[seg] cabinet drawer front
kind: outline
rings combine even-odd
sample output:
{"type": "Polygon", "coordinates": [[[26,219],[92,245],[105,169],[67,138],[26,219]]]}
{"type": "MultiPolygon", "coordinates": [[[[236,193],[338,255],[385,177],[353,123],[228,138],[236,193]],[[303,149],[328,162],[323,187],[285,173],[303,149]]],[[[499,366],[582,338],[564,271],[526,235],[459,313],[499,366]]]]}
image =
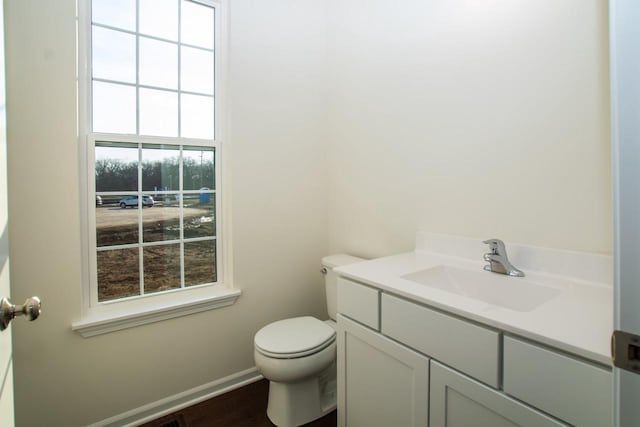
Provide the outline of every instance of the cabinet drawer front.
{"type": "Polygon", "coordinates": [[[499,387],[499,362],[500,336],[497,332],[404,300],[383,293],[382,298],[382,333],[399,341],[431,357],[457,369],[495,388],[499,387]]]}
{"type": "Polygon", "coordinates": [[[510,337],[504,337],[504,391],[509,394],[574,425],[599,427],[612,425],[612,412],[611,371],[535,345],[510,337]]]}
{"type": "Polygon", "coordinates": [[[339,277],[337,285],[338,304],[337,302],[338,312],[348,317],[374,329],[379,331],[379,293],[376,289],[339,277]]]}

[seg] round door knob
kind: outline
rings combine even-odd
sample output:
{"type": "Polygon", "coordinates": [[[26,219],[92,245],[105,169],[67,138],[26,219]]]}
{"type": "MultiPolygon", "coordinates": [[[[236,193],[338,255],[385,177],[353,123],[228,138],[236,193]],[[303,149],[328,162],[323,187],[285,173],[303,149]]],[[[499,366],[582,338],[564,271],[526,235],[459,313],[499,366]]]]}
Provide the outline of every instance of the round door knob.
{"type": "Polygon", "coordinates": [[[36,295],[27,299],[23,305],[15,305],[7,298],[3,298],[0,302],[0,331],[1,331],[7,328],[12,320],[17,316],[24,315],[28,320],[32,321],[37,319],[41,313],[41,301],[36,295]]]}
{"type": "Polygon", "coordinates": [[[25,302],[21,307],[21,313],[26,316],[29,321],[33,321],[37,319],[41,313],[41,300],[36,296],[28,298],[25,302]]]}

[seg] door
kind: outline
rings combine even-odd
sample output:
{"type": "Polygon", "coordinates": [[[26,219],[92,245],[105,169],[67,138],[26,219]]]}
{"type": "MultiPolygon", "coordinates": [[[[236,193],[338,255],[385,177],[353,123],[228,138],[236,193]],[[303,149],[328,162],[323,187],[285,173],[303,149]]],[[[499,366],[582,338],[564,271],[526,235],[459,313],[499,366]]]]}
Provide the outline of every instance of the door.
{"type": "Polygon", "coordinates": [[[613,162],[615,239],[614,246],[615,268],[614,307],[614,326],[617,331],[632,334],[626,336],[631,339],[616,354],[616,365],[625,361],[632,364],[624,369],[614,367],[614,413],[615,425],[623,427],[640,425],[640,408],[638,401],[640,394],[640,340],[634,341],[640,334],[640,238],[640,46],[640,3],[635,0],[611,0],[610,5],[610,53],[612,153],[613,162]]]}
{"type": "MultiPolygon", "coordinates": [[[[9,265],[7,207],[7,173],[6,150],[6,123],[5,70],[3,0],[0,0],[0,298],[9,296],[9,265]]],[[[13,399],[13,381],[11,335],[11,327],[0,333],[0,426],[14,426],[13,399]]]]}
{"type": "Polygon", "coordinates": [[[387,427],[391,426],[424,427],[428,426],[428,399],[429,359],[392,341],[369,329],[339,315],[338,327],[338,425],[344,427],[387,427]]]}

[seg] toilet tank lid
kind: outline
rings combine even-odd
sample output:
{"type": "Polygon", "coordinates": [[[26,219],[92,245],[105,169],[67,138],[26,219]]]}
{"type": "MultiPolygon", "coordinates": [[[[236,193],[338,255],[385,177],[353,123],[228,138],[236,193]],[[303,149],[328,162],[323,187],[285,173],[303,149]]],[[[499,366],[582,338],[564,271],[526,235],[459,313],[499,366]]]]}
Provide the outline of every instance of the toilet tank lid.
{"type": "Polygon", "coordinates": [[[331,268],[338,267],[363,261],[366,259],[353,256],[346,254],[336,254],[332,255],[326,256],[322,258],[322,265],[326,267],[331,268]]]}

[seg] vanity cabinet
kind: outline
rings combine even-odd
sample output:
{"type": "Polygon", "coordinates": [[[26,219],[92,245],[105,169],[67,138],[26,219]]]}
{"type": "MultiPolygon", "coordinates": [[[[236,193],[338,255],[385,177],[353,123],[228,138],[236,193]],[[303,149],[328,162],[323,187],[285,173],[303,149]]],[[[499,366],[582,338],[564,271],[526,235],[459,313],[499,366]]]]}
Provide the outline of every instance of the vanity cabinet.
{"type": "Polygon", "coordinates": [[[338,285],[338,425],[342,427],[375,426],[400,426],[445,427],[553,426],[572,425],[590,427],[604,427],[612,424],[611,370],[605,366],[584,360],[470,320],[396,296],[372,286],[341,278],[338,285]]]}
{"type": "Polygon", "coordinates": [[[338,411],[339,425],[353,427],[388,427],[392,426],[413,427],[426,427],[428,423],[429,379],[429,358],[396,343],[381,335],[342,316],[338,316],[338,345],[340,349],[338,363],[338,411]]]}

